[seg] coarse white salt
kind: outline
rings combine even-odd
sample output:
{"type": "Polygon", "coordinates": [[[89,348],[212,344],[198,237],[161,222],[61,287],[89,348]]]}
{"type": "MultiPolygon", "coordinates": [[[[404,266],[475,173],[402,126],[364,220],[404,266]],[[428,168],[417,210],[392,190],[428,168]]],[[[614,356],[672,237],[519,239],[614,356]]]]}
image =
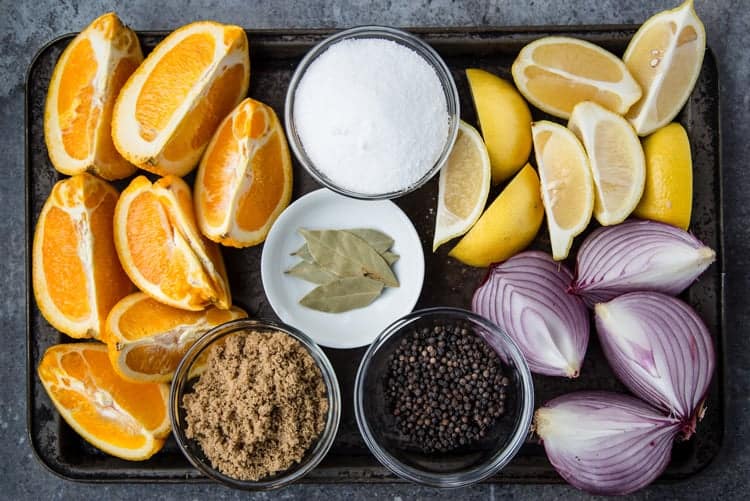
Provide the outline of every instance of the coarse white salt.
{"type": "Polygon", "coordinates": [[[372,38],[344,40],[333,45],[313,61],[304,74],[295,93],[293,114],[299,137],[306,154],[318,170],[339,187],[362,194],[381,194],[403,190],[415,184],[435,165],[448,139],[450,119],[445,96],[436,72],[425,59],[409,48],[392,41],[372,38]]]}

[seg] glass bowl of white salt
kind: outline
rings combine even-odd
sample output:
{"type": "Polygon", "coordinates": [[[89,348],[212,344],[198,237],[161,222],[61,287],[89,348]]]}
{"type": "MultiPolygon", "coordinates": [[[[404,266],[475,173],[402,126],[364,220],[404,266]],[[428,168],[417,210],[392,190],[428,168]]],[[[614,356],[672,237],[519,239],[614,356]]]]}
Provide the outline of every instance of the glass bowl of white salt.
{"type": "Polygon", "coordinates": [[[377,26],[364,26],[343,31],[329,37],[312,48],[300,62],[290,82],[285,105],[285,123],[288,140],[297,159],[319,183],[345,196],[362,199],[387,199],[399,197],[422,186],[438,172],[450,154],[457,134],[460,111],[458,91],[449,69],[436,51],[418,37],[397,29],[377,26]]]}

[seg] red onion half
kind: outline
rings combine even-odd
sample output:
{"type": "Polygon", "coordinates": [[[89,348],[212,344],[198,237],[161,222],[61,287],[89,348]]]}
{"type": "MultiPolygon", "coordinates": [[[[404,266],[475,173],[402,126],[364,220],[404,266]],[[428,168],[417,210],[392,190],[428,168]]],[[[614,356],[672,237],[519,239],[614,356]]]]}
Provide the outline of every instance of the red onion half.
{"type": "Polygon", "coordinates": [[[490,269],[487,279],[475,292],[472,302],[473,311],[497,324],[516,342],[524,355],[532,372],[555,376],[577,377],[586,351],[589,337],[589,321],[586,308],[581,299],[566,292],[572,281],[572,273],[546,253],[527,250],[490,269]]]}
{"type": "Polygon", "coordinates": [[[540,436],[551,464],[566,481],[578,488],[594,494],[611,495],[628,494],[646,486],[663,472],[670,460],[673,441],[680,427],[679,420],[662,415],[645,403],[633,397],[616,393],[600,391],[583,391],[564,395],[554,399],[536,411],[534,421],[536,433],[540,436]]]}
{"type": "Polygon", "coordinates": [[[604,353],[616,375],[635,395],[660,408],[681,421],[684,438],[688,438],[695,431],[695,425],[701,411],[699,407],[705,397],[715,366],[715,355],[711,337],[705,325],[695,311],[682,301],[664,294],[652,292],[635,292],[623,295],[607,303],[597,304],[595,308],[596,327],[604,353]]]}
{"type": "Polygon", "coordinates": [[[667,224],[651,221],[631,220],[618,225],[601,228],[591,233],[582,244],[577,256],[577,277],[571,289],[574,293],[581,295],[589,306],[612,299],[627,292],[648,290],[677,295],[687,288],[715,259],[715,252],[689,233],[667,224]]]}

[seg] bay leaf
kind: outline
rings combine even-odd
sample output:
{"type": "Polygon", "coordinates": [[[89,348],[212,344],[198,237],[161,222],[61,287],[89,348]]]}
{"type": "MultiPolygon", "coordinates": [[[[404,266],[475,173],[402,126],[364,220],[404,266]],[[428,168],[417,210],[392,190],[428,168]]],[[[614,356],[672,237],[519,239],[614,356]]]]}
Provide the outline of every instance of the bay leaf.
{"type": "Polygon", "coordinates": [[[290,255],[298,257],[304,261],[311,264],[315,264],[315,260],[310,253],[307,244],[303,244],[301,247],[290,255]]]}
{"type": "Polygon", "coordinates": [[[322,268],[316,264],[302,260],[284,273],[316,284],[327,284],[339,278],[338,276],[322,268]]]}
{"type": "MultiPolygon", "coordinates": [[[[299,249],[289,255],[297,257],[308,263],[312,264],[316,264],[314,259],[310,253],[309,249],[307,244],[303,244],[299,249]]],[[[400,257],[399,255],[387,250],[379,253],[389,265],[393,265],[400,257]]]]}
{"type": "Polygon", "coordinates": [[[365,276],[383,282],[386,286],[398,287],[399,283],[390,267],[383,257],[362,239],[346,231],[324,230],[312,230],[300,229],[299,231],[306,240],[309,250],[317,264],[341,277],[365,276]]]}
{"type": "Polygon", "coordinates": [[[318,286],[300,300],[300,304],[309,308],[324,312],[335,313],[343,312],[369,305],[381,294],[383,287],[383,282],[360,276],[341,278],[327,284],[318,286]]]}
{"type": "Polygon", "coordinates": [[[389,265],[393,265],[400,257],[399,255],[394,253],[390,251],[386,251],[380,254],[389,265]]]}
{"type": "Polygon", "coordinates": [[[379,253],[383,253],[392,247],[394,240],[386,234],[378,230],[363,228],[355,228],[353,229],[342,230],[353,234],[364,240],[379,253]]]}

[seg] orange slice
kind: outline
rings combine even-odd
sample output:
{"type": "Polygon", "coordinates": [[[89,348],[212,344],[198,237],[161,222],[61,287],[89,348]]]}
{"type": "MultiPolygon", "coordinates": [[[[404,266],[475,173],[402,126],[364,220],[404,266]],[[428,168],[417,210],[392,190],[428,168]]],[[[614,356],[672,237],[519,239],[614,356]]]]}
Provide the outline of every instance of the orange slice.
{"type": "Polygon", "coordinates": [[[38,368],[39,377],[47,393],[65,421],[83,438],[94,446],[111,455],[128,460],[146,460],[161,449],[170,430],[170,423],[167,410],[169,386],[161,384],[141,384],[124,381],[112,368],[107,353],[107,347],[100,343],[76,343],[51,346],[45,353],[38,368]]]}
{"type": "Polygon", "coordinates": [[[153,184],[144,176],[139,176],[124,190],[115,208],[114,221],[114,239],[118,255],[125,271],[131,279],[141,290],[162,303],[178,308],[190,310],[201,310],[212,304],[222,309],[228,309],[231,305],[228,282],[222,257],[217,245],[201,236],[196,225],[190,188],[183,180],[175,176],[165,176],[153,184]]]}
{"type": "Polygon", "coordinates": [[[110,360],[116,372],[125,379],[135,382],[170,382],[181,359],[194,342],[211,328],[234,319],[243,318],[248,316],[243,310],[235,306],[228,310],[221,310],[211,306],[203,311],[188,311],[174,308],[160,303],[144,293],[138,292],[126,297],[116,304],[108,316],[105,329],[110,360]]]}
{"type": "Polygon", "coordinates": [[[83,173],[56,183],[43,207],[35,229],[32,253],[32,278],[34,294],[40,311],[53,327],[74,338],[100,337],[107,315],[114,304],[133,290],[133,286],[120,265],[113,241],[113,216],[118,197],[118,191],[109,184],[89,174],[83,173]]]}
{"type": "Polygon", "coordinates": [[[512,73],[515,84],[526,99],[538,108],[552,115],[567,119],[575,105],[583,101],[593,101],[618,114],[625,114],[628,110],[642,95],[641,88],[620,59],[598,46],[582,40],[568,37],[552,37],[541,38],[525,46],[520,52],[512,66],[512,73]]]}
{"type": "Polygon", "coordinates": [[[125,26],[114,12],[99,17],[71,41],[62,54],[55,67],[50,83],[46,103],[44,121],[45,138],[50,159],[55,169],[65,174],[72,175],[89,171],[109,180],[125,178],[137,169],[118,153],[113,144],[111,133],[111,122],[113,106],[121,88],[143,59],[139,41],[134,32],[125,26]]]}
{"type": "Polygon", "coordinates": [[[210,143],[200,164],[195,183],[195,210],[199,226],[204,235],[216,242],[235,247],[245,247],[263,242],[272,224],[290,201],[292,188],[292,174],[291,161],[283,129],[273,109],[263,103],[247,98],[223,121],[210,143]]]}
{"type": "Polygon", "coordinates": [[[219,124],[247,93],[250,71],[247,36],[241,27],[207,21],[185,25],[167,36],[148,56],[126,83],[115,104],[112,127],[114,143],[120,153],[131,162],[146,170],[161,175],[185,175],[196,166],[205,148],[219,124]]]}

